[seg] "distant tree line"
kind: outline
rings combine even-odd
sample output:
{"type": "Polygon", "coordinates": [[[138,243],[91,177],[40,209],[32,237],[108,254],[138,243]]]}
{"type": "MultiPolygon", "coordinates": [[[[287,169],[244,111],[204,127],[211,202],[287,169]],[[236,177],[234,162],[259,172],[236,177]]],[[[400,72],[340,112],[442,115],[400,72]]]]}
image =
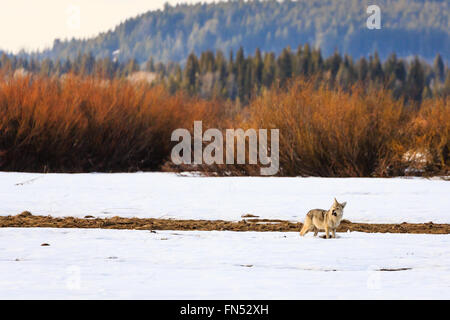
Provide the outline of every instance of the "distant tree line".
{"type": "Polygon", "coordinates": [[[410,57],[417,55],[431,62],[438,51],[442,54],[444,61],[450,61],[449,0],[376,0],[333,0],[237,1],[233,0],[213,3],[183,4],[174,6],[166,5],[163,10],[151,11],[125,21],[112,30],[100,34],[90,39],[56,39],[51,49],[30,54],[40,59],[50,58],[55,61],[61,58],[76,58],[78,53],[86,54],[91,52],[97,58],[116,58],[120,61],[135,59],[142,64],[151,56],[158,62],[176,61],[185,64],[190,53],[200,54],[208,50],[237,51],[241,45],[246,52],[255,52],[256,48],[260,48],[262,52],[273,52],[278,55],[287,46],[295,47],[300,43],[309,43],[315,48],[321,48],[324,57],[331,56],[336,49],[340,52],[347,53],[356,59],[378,50],[381,59],[385,60],[391,52],[396,52],[399,57],[410,57]],[[367,16],[366,7],[376,3],[381,9],[381,30],[368,30],[366,26],[367,16]]]}
{"type": "Polygon", "coordinates": [[[355,61],[352,57],[337,52],[325,59],[319,49],[313,49],[307,44],[294,50],[289,47],[282,50],[281,54],[277,55],[273,52],[263,53],[258,49],[251,55],[246,55],[242,47],[235,53],[231,50],[227,57],[220,49],[215,53],[208,50],[198,56],[193,53],[189,55],[185,65],[173,62],[166,63],[156,62],[151,57],[145,64],[140,64],[134,59],[122,62],[108,58],[95,59],[93,54],[78,54],[75,59],[59,59],[55,61],[48,59],[40,60],[2,54],[0,58],[0,69],[3,74],[11,75],[29,72],[43,76],[62,76],[67,73],[108,79],[123,78],[165,85],[172,94],[181,89],[192,95],[198,95],[205,98],[217,98],[228,99],[245,104],[254,96],[260,94],[262,90],[275,86],[283,88],[289,80],[296,77],[312,78],[319,83],[348,89],[357,82],[369,87],[375,86],[390,89],[395,98],[403,98],[407,101],[418,102],[425,98],[450,95],[450,72],[439,53],[436,56],[432,65],[416,57],[409,61],[399,58],[393,53],[383,62],[377,52],[367,58],[361,58],[355,61]]]}
{"type": "Polygon", "coordinates": [[[70,73],[86,76],[93,76],[110,79],[124,77],[129,75],[141,69],[136,60],[132,59],[125,63],[123,62],[120,63],[115,60],[109,58],[97,59],[90,53],[84,54],[79,53],[74,59],[58,59],[55,61],[51,59],[46,59],[40,60],[32,57],[26,58],[19,55],[8,55],[3,52],[0,56],[0,67],[4,74],[12,74],[18,72],[27,72],[43,76],[61,76],[70,73]]]}

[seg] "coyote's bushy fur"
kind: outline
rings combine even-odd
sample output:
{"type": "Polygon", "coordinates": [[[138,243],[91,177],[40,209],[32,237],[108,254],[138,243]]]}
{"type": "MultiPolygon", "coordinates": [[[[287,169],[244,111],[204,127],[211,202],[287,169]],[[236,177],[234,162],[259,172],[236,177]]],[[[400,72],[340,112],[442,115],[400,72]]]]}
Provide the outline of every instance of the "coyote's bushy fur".
{"type": "Polygon", "coordinates": [[[317,236],[319,230],[324,230],[326,238],[329,239],[329,232],[331,231],[333,238],[337,237],[335,233],[343,217],[343,212],[346,202],[340,203],[335,198],[333,204],[329,210],[317,209],[310,210],[307,214],[302,228],[299,235],[303,236],[310,231],[314,231],[314,236],[317,236]]]}

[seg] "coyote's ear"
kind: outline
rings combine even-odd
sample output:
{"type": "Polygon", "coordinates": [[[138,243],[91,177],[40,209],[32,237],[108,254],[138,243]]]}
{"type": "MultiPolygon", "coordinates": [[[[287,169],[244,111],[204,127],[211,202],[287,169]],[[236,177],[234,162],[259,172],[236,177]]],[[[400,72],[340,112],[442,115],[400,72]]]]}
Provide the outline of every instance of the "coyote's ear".
{"type": "Polygon", "coordinates": [[[335,197],[334,200],[334,204],[337,205],[339,204],[337,200],[336,199],[335,197]]]}
{"type": "Polygon", "coordinates": [[[342,202],[344,203],[341,203],[342,208],[346,208],[345,207],[347,203],[346,202],[342,202]]]}

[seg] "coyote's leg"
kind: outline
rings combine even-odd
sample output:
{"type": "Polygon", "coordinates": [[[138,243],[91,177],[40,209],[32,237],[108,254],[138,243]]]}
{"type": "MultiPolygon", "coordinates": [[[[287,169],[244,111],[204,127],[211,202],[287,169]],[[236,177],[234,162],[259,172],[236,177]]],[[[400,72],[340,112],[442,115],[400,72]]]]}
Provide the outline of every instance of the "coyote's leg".
{"type": "Polygon", "coordinates": [[[306,235],[309,231],[311,231],[310,227],[305,224],[301,230],[300,233],[301,237],[302,236],[306,235]]]}
{"type": "Polygon", "coordinates": [[[314,226],[314,230],[313,228],[314,232],[314,236],[318,236],[317,235],[319,231],[319,229],[314,226]]]}
{"type": "Polygon", "coordinates": [[[336,238],[336,233],[335,235],[336,229],[332,229],[332,234],[333,238],[336,238]]]}
{"type": "Polygon", "coordinates": [[[327,226],[325,227],[326,239],[329,239],[329,227],[327,226]]]}
{"type": "Polygon", "coordinates": [[[309,216],[308,215],[305,219],[305,221],[302,228],[300,232],[300,235],[303,236],[305,235],[311,230],[312,222],[309,216]]]}

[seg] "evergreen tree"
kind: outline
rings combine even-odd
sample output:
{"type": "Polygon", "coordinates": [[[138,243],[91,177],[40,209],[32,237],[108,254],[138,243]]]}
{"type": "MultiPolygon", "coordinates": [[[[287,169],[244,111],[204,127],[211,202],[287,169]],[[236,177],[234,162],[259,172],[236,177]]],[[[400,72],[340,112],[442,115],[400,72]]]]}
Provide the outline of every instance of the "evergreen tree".
{"type": "Polygon", "coordinates": [[[197,92],[197,79],[199,75],[199,64],[196,56],[193,52],[189,56],[184,69],[183,83],[183,87],[190,93],[193,94],[197,92]]]}
{"type": "Polygon", "coordinates": [[[199,62],[200,69],[200,73],[203,74],[210,72],[214,72],[215,70],[215,58],[213,52],[209,50],[207,50],[201,54],[199,62]]]}
{"type": "Polygon", "coordinates": [[[331,71],[331,75],[334,80],[341,64],[342,60],[341,56],[340,55],[336,50],[333,55],[329,58],[327,60],[327,69],[331,71]]]}
{"type": "Polygon", "coordinates": [[[433,64],[433,70],[435,74],[435,76],[437,80],[442,82],[444,80],[445,70],[444,64],[442,58],[440,54],[437,54],[433,64]]]}
{"type": "Polygon", "coordinates": [[[238,93],[238,98],[239,98],[241,102],[245,102],[248,92],[246,92],[246,61],[245,59],[243,47],[240,47],[236,54],[236,63],[235,61],[236,69],[236,81],[238,93]]]}
{"type": "Polygon", "coordinates": [[[255,56],[253,60],[252,75],[252,82],[257,89],[259,89],[262,83],[262,79],[264,66],[260,50],[257,48],[255,52],[255,56]]]}
{"type": "Polygon", "coordinates": [[[145,68],[145,71],[150,72],[155,72],[154,62],[153,57],[149,57],[151,58],[147,61],[145,68]]]}
{"type": "Polygon", "coordinates": [[[271,87],[275,79],[276,70],[275,55],[272,53],[266,53],[264,56],[263,78],[263,82],[264,86],[269,87],[271,87]]]}
{"type": "Polygon", "coordinates": [[[382,67],[379,56],[377,52],[375,52],[374,57],[370,57],[369,68],[369,76],[372,81],[380,81],[383,79],[384,75],[382,67]]]}
{"type": "Polygon", "coordinates": [[[423,68],[418,57],[415,57],[412,63],[407,77],[406,90],[406,94],[407,98],[416,101],[421,101],[423,89],[425,84],[425,77],[423,68]]]}
{"type": "Polygon", "coordinates": [[[359,81],[364,81],[367,79],[369,71],[369,66],[367,60],[363,57],[358,61],[356,69],[357,71],[357,76],[359,81]]]}
{"type": "Polygon", "coordinates": [[[279,57],[277,62],[278,66],[278,76],[281,85],[285,84],[286,80],[292,77],[292,57],[291,52],[289,47],[288,47],[284,49],[283,50],[279,57]]]}

